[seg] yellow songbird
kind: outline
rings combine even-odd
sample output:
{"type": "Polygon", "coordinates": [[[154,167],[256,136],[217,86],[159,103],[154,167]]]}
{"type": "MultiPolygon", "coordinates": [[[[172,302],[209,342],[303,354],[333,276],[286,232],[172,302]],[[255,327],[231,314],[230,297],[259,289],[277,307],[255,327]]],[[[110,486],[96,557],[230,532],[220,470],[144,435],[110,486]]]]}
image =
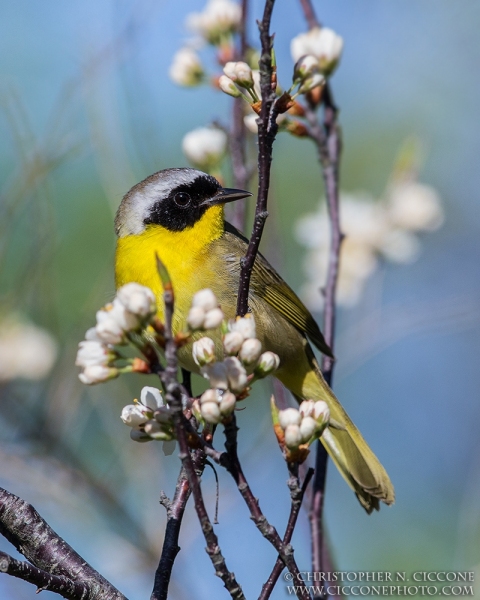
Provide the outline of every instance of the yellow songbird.
{"type": "MultiPolygon", "coordinates": [[[[163,317],[162,290],[157,271],[155,255],[159,256],[167,267],[172,281],[176,299],[173,325],[175,331],[183,330],[193,295],[202,288],[209,288],[214,291],[227,318],[235,317],[241,256],[245,256],[247,241],[234,227],[224,220],[224,204],[252,195],[245,191],[222,188],[215,178],[195,169],[179,168],[157,172],[135,186],[125,195],[117,212],[115,226],[118,237],[116,255],[116,282],[117,288],[129,282],[137,282],[152,289],[159,299],[158,314],[163,317]]],[[[388,475],[323,378],[307,338],[324,353],[331,354],[316,323],[302,302],[264,258],[259,254],[253,270],[249,296],[249,306],[255,317],[257,335],[264,349],[274,351],[280,358],[280,366],[275,375],[298,399],[325,400],[328,404],[332,420],[321,439],[333,461],[368,513],[379,508],[379,500],[391,505],[394,500],[394,490],[388,475]]],[[[179,352],[179,363],[187,370],[198,373],[198,367],[192,359],[191,346],[185,346],[179,352]]]]}

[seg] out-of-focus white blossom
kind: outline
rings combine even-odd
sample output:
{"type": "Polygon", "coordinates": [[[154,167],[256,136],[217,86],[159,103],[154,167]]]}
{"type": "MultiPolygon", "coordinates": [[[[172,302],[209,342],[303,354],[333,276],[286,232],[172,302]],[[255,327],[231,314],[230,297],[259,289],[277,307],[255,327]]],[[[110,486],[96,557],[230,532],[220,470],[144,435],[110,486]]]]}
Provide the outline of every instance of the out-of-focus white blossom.
{"type": "Polygon", "coordinates": [[[246,63],[242,61],[237,61],[235,62],[227,62],[223,68],[224,74],[228,77],[239,86],[248,89],[254,88],[254,83],[252,70],[250,66],[246,63]]]}
{"type": "Polygon", "coordinates": [[[261,343],[258,339],[254,338],[249,338],[243,343],[239,353],[239,358],[245,366],[250,366],[256,363],[260,356],[262,351],[262,347],[261,343]]]}
{"type": "Polygon", "coordinates": [[[315,56],[307,54],[303,56],[295,63],[293,77],[294,82],[303,80],[317,72],[319,68],[318,60],[315,56]]]}
{"type": "Polygon", "coordinates": [[[229,331],[235,331],[241,334],[244,339],[252,338],[256,338],[256,333],[255,320],[252,314],[250,313],[244,317],[238,318],[234,321],[230,321],[229,326],[229,331]]]}
{"type": "Polygon", "coordinates": [[[111,315],[109,311],[104,309],[97,311],[96,316],[97,321],[96,332],[98,337],[106,344],[119,345],[125,343],[125,331],[117,319],[115,313],[111,315]]]}
{"type": "Polygon", "coordinates": [[[313,400],[304,400],[299,406],[299,410],[302,416],[303,417],[310,416],[313,414],[315,403],[313,400]]]}
{"type": "Polygon", "coordinates": [[[149,288],[134,282],[131,282],[124,285],[118,289],[116,299],[132,314],[140,318],[145,319],[150,317],[156,313],[156,300],[153,291],[149,288]]]}
{"type": "Polygon", "coordinates": [[[187,318],[187,323],[190,329],[194,331],[202,329],[204,322],[206,313],[201,307],[197,307],[193,306],[189,311],[187,318]]]}
{"type": "Polygon", "coordinates": [[[444,214],[438,193],[433,187],[419,183],[415,181],[409,181],[394,184],[389,191],[389,211],[391,220],[398,228],[414,231],[432,231],[437,229],[444,223],[444,214]]]}
{"type": "Polygon", "coordinates": [[[191,48],[185,47],[177,51],[174,56],[169,71],[170,78],[178,85],[192,87],[201,83],[204,75],[204,70],[198,54],[191,48]]]}
{"type": "Polygon", "coordinates": [[[227,357],[224,362],[226,368],[228,380],[228,386],[230,390],[236,393],[241,393],[248,386],[247,374],[245,369],[237,357],[227,357]]]}
{"type": "Polygon", "coordinates": [[[257,122],[258,116],[256,113],[252,112],[244,117],[244,123],[247,129],[252,133],[257,134],[258,132],[258,126],[257,122]]]}
{"type": "Polygon", "coordinates": [[[208,330],[209,329],[214,329],[218,327],[222,324],[224,317],[223,313],[220,308],[214,308],[206,313],[204,323],[204,329],[208,330]]]}
{"type": "Polygon", "coordinates": [[[225,75],[221,75],[218,81],[219,88],[225,93],[233,97],[240,97],[241,93],[236,86],[233,80],[225,75]]]}
{"type": "Polygon", "coordinates": [[[197,168],[208,172],[217,166],[224,156],[227,148],[227,134],[219,128],[212,127],[201,127],[191,131],[184,136],[182,143],[182,149],[185,155],[191,164],[197,168]]]}
{"type": "MultiPolygon", "coordinates": [[[[361,298],[367,280],[378,267],[380,258],[397,263],[409,263],[416,259],[420,252],[420,240],[414,232],[437,228],[443,222],[443,213],[438,196],[431,187],[412,182],[393,183],[385,200],[377,200],[367,194],[340,194],[340,216],[341,228],[345,236],[341,247],[339,276],[337,284],[337,302],[346,307],[355,305],[361,298]]],[[[298,240],[309,249],[304,264],[307,281],[301,293],[306,303],[312,310],[320,310],[323,306],[323,297],[319,290],[325,285],[330,244],[330,225],[324,204],[318,212],[302,218],[297,222],[296,235],[298,240]]]]}
{"type": "Polygon", "coordinates": [[[291,44],[291,54],[295,64],[303,55],[312,55],[317,58],[319,70],[326,76],[330,75],[337,65],[342,53],[343,47],[343,38],[330,29],[325,27],[316,27],[305,33],[299,35],[292,39],[291,44]]]}
{"type": "Polygon", "coordinates": [[[108,365],[115,357],[115,353],[106,345],[98,341],[86,340],[81,342],[80,341],[75,364],[78,366],[85,367],[93,365],[108,365]]]}
{"type": "Polygon", "coordinates": [[[44,329],[21,320],[18,316],[13,316],[0,322],[0,381],[6,381],[21,378],[31,380],[40,380],[47,376],[54,364],[57,356],[57,344],[52,336],[44,329]]]}
{"type": "Polygon", "coordinates": [[[79,374],[79,378],[81,382],[87,385],[91,385],[104,382],[111,379],[116,378],[120,373],[118,369],[98,364],[85,367],[82,373],[79,374]]]}
{"type": "Polygon", "coordinates": [[[241,333],[237,331],[232,331],[225,334],[223,341],[223,345],[226,355],[233,355],[237,354],[240,350],[244,341],[244,339],[241,333]]]}
{"type": "Polygon", "coordinates": [[[241,8],[239,4],[230,0],[209,0],[203,11],[199,13],[191,13],[187,18],[187,27],[199,35],[211,44],[218,45],[227,40],[229,36],[238,29],[241,19],[241,8]]]}
{"type": "Polygon", "coordinates": [[[218,307],[218,301],[215,295],[211,289],[205,288],[195,293],[192,299],[192,307],[198,307],[202,309],[206,312],[214,309],[218,307]]]}
{"type": "Polygon", "coordinates": [[[258,363],[255,369],[255,373],[259,376],[264,377],[272,373],[277,370],[280,364],[279,356],[269,350],[260,356],[258,363]]]}
{"type": "Polygon", "coordinates": [[[298,91],[299,94],[304,94],[309,92],[325,83],[325,77],[320,73],[315,73],[304,80],[301,84],[298,91]]]}
{"type": "Polygon", "coordinates": [[[224,362],[217,362],[205,366],[201,368],[201,372],[204,377],[209,380],[211,387],[216,389],[227,390],[228,388],[228,379],[226,366],[224,362]]]}
{"type": "Polygon", "coordinates": [[[207,337],[203,337],[193,343],[192,351],[192,355],[196,364],[199,366],[203,366],[207,364],[211,363],[215,361],[215,343],[211,338],[207,337]]]}

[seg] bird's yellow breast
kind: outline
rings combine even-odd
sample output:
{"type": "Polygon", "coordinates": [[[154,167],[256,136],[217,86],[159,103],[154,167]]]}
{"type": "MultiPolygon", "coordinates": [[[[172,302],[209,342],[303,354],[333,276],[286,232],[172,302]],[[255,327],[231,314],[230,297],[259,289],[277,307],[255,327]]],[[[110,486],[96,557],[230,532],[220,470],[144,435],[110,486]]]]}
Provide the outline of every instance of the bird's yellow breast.
{"type": "Polygon", "coordinates": [[[221,237],[224,231],[222,205],[209,208],[195,225],[182,231],[171,231],[159,225],[150,225],[140,234],[121,237],[117,241],[115,274],[117,288],[129,282],[137,282],[152,289],[157,297],[159,318],[163,318],[163,291],[156,266],[156,254],[168,268],[172,280],[176,304],[174,328],[184,319],[188,311],[193,293],[205,287],[211,287],[215,279],[216,265],[217,261],[212,259],[209,247],[212,242],[221,237]]]}

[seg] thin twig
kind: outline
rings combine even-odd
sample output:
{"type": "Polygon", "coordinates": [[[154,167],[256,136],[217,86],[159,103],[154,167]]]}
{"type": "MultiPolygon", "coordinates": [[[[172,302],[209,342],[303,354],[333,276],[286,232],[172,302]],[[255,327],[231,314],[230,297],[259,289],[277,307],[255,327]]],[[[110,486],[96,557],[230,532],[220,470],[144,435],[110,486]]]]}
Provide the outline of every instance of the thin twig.
{"type": "Polygon", "coordinates": [[[270,172],[272,157],[272,150],[277,131],[275,103],[276,96],[275,83],[272,84],[273,75],[272,56],[273,38],[270,34],[270,23],[275,0],[266,0],[263,18],[258,24],[261,43],[261,57],[259,62],[262,99],[260,117],[257,121],[258,125],[258,188],[254,224],[252,233],[246,254],[241,260],[241,266],[237,306],[237,315],[244,316],[248,310],[248,300],[250,281],[251,276],[267,216],[267,201],[270,182],[270,172]]]}
{"type": "MultiPolygon", "coordinates": [[[[226,467],[236,482],[237,486],[249,509],[251,517],[257,527],[264,537],[275,547],[283,563],[293,575],[295,581],[301,581],[301,577],[294,556],[294,552],[292,547],[289,542],[282,541],[275,527],[270,524],[261,510],[258,500],[253,494],[244,474],[238,457],[237,448],[237,436],[238,428],[236,424],[235,416],[233,415],[231,420],[225,425],[225,433],[226,439],[225,446],[227,453],[221,457],[221,464],[226,467]]],[[[310,600],[310,594],[300,585],[296,591],[297,597],[303,600],[310,600]]]]}
{"type": "Polygon", "coordinates": [[[0,487],[0,533],[9,541],[35,566],[40,570],[55,576],[62,576],[88,588],[91,592],[81,600],[126,600],[125,596],[95,570],[47,524],[32,506],[18,497],[0,487]]]}
{"type": "Polygon", "coordinates": [[[162,261],[157,256],[157,266],[162,282],[164,290],[165,316],[165,349],[166,367],[162,379],[166,392],[166,400],[171,409],[173,414],[172,418],[179,446],[179,456],[182,462],[194,500],[195,508],[207,546],[206,550],[215,569],[215,573],[222,579],[225,587],[233,600],[246,600],[243,592],[234,575],[228,569],[206,509],[201,489],[199,476],[196,471],[190,452],[187,439],[188,422],[183,413],[182,406],[182,389],[176,378],[177,372],[177,349],[172,329],[172,322],[174,311],[174,296],[173,289],[169,275],[162,261]]]}
{"type": "Polygon", "coordinates": [[[69,578],[62,575],[53,575],[34,566],[29,563],[15,559],[4,552],[0,552],[0,572],[16,577],[37,586],[37,593],[46,590],[54,592],[69,600],[80,600],[87,599],[90,594],[88,586],[82,583],[75,582],[69,578]]]}
{"type": "MultiPolygon", "coordinates": [[[[288,482],[288,486],[290,490],[291,498],[291,506],[289,518],[283,540],[284,545],[290,543],[296,524],[305,493],[314,473],[314,469],[310,468],[307,472],[301,488],[298,476],[298,464],[293,465],[289,464],[290,476],[288,482]]],[[[281,558],[279,556],[267,581],[264,585],[258,600],[268,600],[285,566],[281,558]]]]}

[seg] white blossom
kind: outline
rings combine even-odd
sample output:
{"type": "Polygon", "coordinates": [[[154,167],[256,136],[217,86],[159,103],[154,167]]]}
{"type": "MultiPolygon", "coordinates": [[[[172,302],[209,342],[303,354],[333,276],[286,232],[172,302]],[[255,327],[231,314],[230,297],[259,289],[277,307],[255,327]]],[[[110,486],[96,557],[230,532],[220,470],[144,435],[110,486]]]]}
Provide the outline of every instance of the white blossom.
{"type": "Polygon", "coordinates": [[[224,318],[224,314],[220,308],[214,308],[214,309],[207,311],[205,317],[204,323],[203,325],[206,330],[210,329],[214,329],[218,327],[222,324],[224,318]]]}
{"type": "Polygon", "coordinates": [[[313,414],[311,415],[316,421],[318,425],[322,426],[328,424],[330,420],[330,411],[328,405],[325,401],[320,400],[315,402],[314,407],[313,414]]]}
{"type": "Polygon", "coordinates": [[[227,357],[224,362],[226,368],[228,380],[228,386],[231,391],[238,393],[244,391],[248,384],[247,374],[245,369],[237,357],[227,357]]]}
{"type": "Polygon", "coordinates": [[[201,415],[205,421],[212,424],[216,424],[220,422],[221,418],[220,405],[216,402],[206,402],[200,405],[201,415]]]}
{"type": "Polygon", "coordinates": [[[259,361],[255,369],[255,373],[263,377],[272,373],[277,370],[280,364],[280,360],[278,356],[274,352],[267,351],[260,356],[259,361]]]}
{"type": "Polygon", "coordinates": [[[309,441],[316,431],[318,426],[316,420],[309,416],[305,416],[302,420],[300,424],[300,431],[302,442],[305,443],[309,441]]]}
{"type": "Polygon", "coordinates": [[[295,63],[304,55],[312,55],[317,58],[320,71],[326,75],[330,75],[337,65],[342,53],[343,47],[343,39],[331,29],[324,27],[316,27],[305,33],[299,35],[292,39],[291,44],[291,54],[295,63]]]}
{"type": "Polygon", "coordinates": [[[116,297],[111,304],[107,305],[108,316],[116,322],[124,332],[135,331],[140,328],[140,320],[138,316],[129,311],[123,303],[116,297]]]}
{"type": "Polygon", "coordinates": [[[87,385],[91,385],[103,382],[116,377],[119,375],[118,369],[112,368],[107,366],[99,365],[92,365],[87,367],[79,374],[79,378],[81,382],[87,385]]]}
{"type": "Polygon", "coordinates": [[[318,60],[315,56],[307,54],[299,58],[294,67],[293,81],[303,80],[317,72],[319,68],[318,60]]]}
{"type": "Polygon", "coordinates": [[[249,89],[254,87],[254,83],[252,71],[251,67],[246,63],[242,61],[238,61],[236,62],[227,62],[225,65],[223,70],[225,75],[231,79],[234,82],[241,87],[249,89]]]}
{"type": "Polygon", "coordinates": [[[225,391],[222,395],[219,403],[220,411],[223,416],[227,416],[231,414],[234,410],[236,405],[236,397],[233,393],[229,391],[225,391]]]}
{"type": "Polygon", "coordinates": [[[96,312],[96,316],[97,320],[96,331],[98,337],[105,343],[114,345],[117,344],[121,344],[125,343],[125,332],[114,315],[110,315],[111,312],[103,309],[96,312]]]}
{"type": "Polygon", "coordinates": [[[200,13],[193,13],[188,16],[187,21],[187,26],[196,33],[200,35],[208,42],[215,45],[219,44],[228,36],[237,30],[241,20],[241,8],[239,4],[230,0],[209,0],[204,10],[200,13]]]}
{"type": "Polygon", "coordinates": [[[215,343],[211,338],[207,337],[203,337],[194,342],[192,348],[192,355],[195,362],[198,366],[203,366],[210,363],[215,361],[215,343]]]}
{"type": "Polygon", "coordinates": [[[244,339],[255,338],[256,336],[255,320],[253,315],[250,313],[244,317],[238,318],[234,321],[230,321],[229,326],[229,330],[238,332],[242,335],[244,339]]]}
{"type": "Polygon", "coordinates": [[[115,355],[108,346],[98,341],[88,340],[79,343],[79,348],[78,350],[75,364],[81,367],[85,367],[93,365],[107,365],[111,362],[115,355]]]}
{"type": "Polygon", "coordinates": [[[201,372],[204,377],[210,381],[210,385],[214,388],[225,390],[229,389],[228,388],[228,382],[227,371],[226,366],[224,362],[217,362],[200,368],[201,372]]]}
{"type": "Polygon", "coordinates": [[[262,351],[262,347],[261,343],[258,339],[254,338],[250,338],[245,340],[241,347],[239,354],[239,358],[245,366],[253,365],[257,361],[260,356],[262,351]]]}
{"type": "Polygon", "coordinates": [[[226,333],[223,339],[223,345],[226,355],[233,355],[237,354],[240,350],[244,341],[243,335],[237,331],[231,331],[226,333]]]}
{"type": "Polygon", "coordinates": [[[215,295],[211,289],[205,288],[195,293],[192,299],[192,307],[198,307],[207,312],[214,309],[218,307],[218,301],[215,295]]]}
{"type": "Polygon", "coordinates": [[[310,416],[313,414],[315,403],[313,400],[303,400],[299,406],[299,411],[303,418],[304,417],[310,416]]]}
{"type": "Polygon", "coordinates": [[[129,312],[138,317],[145,319],[155,314],[156,310],[156,300],[153,291],[149,288],[134,282],[130,282],[119,288],[117,292],[117,298],[129,312]]]}
{"type": "Polygon", "coordinates": [[[399,229],[393,229],[386,235],[381,248],[381,252],[385,258],[393,262],[407,264],[415,261],[419,256],[421,247],[418,238],[410,232],[399,229]]]}
{"type": "Polygon", "coordinates": [[[320,73],[315,73],[304,80],[301,84],[299,88],[298,93],[303,94],[307,93],[320,86],[325,83],[325,77],[320,73]]]}
{"type": "Polygon", "coordinates": [[[127,425],[131,427],[137,427],[144,424],[148,421],[150,417],[144,407],[138,404],[132,404],[124,407],[121,414],[121,420],[127,425]]]}
{"type": "Polygon", "coordinates": [[[187,318],[187,323],[190,329],[194,331],[198,330],[203,329],[206,313],[202,308],[197,306],[193,306],[189,311],[187,318]]]}
{"type": "Polygon", "coordinates": [[[165,402],[159,389],[154,387],[148,386],[144,386],[141,391],[140,398],[142,405],[150,409],[151,411],[155,411],[165,406],[165,402]]]}
{"type": "Polygon", "coordinates": [[[280,426],[285,430],[289,425],[298,425],[301,423],[302,417],[299,410],[292,408],[287,408],[279,411],[278,416],[280,426]]]}
{"type": "Polygon", "coordinates": [[[192,165],[203,170],[208,171],[217,166],[223,158],[227,148],[227,136],[225,132],[218,128],[212,126],[210,127],[201,127],[191,131],[184,136],[182,143],[182,149],[185,155],[192,165]]]}
{"type": "Polygon", "coordinates": [[[200,405],[207,402],[215,402],[219,403],[220,399],[219,390],[210,388],[211,389],[208,389],[201,395],[200,400],[200,405]]]}
{"type": "Polygon", "coordinates": [[[438,229],[443,223],[444,219],[444,215],[439,196],[433,187],[419,183],[415,181],[410,181],[395,184],[391,187],[389,195],[389,215],[393,223],[399,228],[414,231],[432,231],[438,229]]]}
{"type": "Polygon", "coordinates": [[[302,442],[302,437],[299,425],[295,424],[291,424],[286,427],[284,435],[285,435],[285,444],[289,449],[293,449],[297,448],[302,442]]]}
{"type": "Polygon", "coordinates": [[[203,66],[197,53],[191,48],[185,47],[177,51],[173,58],[169,71],[170,78],[178,85],[190,87],[198,85],[202,81],[204,73],[203,66]]]}
{"type": "Polygon", "coordinates": [[[252,133],[257,134],[258,132],[258,126],[257,122],[258,116],[255,112],[250,113],[244,117],[244,123],[247,129],[252,133]]]}
{"type": "Polygon", "coordinates": [[[40,380],[47,376],[54,364],[57,356],[57,344],[52,335],[45,330],[35,325],[22,320],[17,315],[13,315],[0,322],[0,381],[6,381],[21,378],[31,380],[40,380]]]}
{"type": "Polygon", "coordinates": [[[236,86],[233,80],[225,75],[221,75],[218,81],[219,88],[225,93],[233,97],[240,97],[241,93],[236,86]]]}

